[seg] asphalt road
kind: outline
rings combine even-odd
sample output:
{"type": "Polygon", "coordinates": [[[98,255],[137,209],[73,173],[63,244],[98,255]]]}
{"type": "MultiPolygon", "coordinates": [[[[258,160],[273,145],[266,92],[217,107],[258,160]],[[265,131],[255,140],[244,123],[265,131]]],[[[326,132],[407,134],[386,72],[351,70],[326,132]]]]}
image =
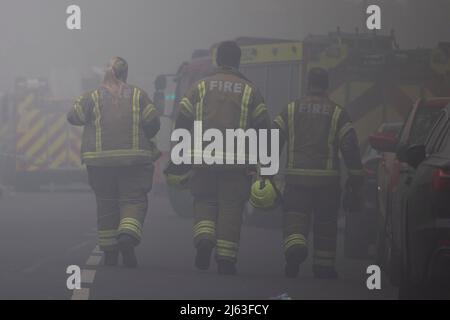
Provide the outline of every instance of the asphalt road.
{"type": "Polygon", "coordinates": [[[277,229],[265,229],[247,225],[243,227],[241,248],[239,256],[238,277],[222,277],[217,275],[215,263],[209,272],[198,272],[193,265],[194,253],[191,234],[192,220],[179,218],[173,213],[165,196],[152,195],[149,214],[145,225],[143,242],[138,250],[140,268],[134,270],[106,267],[99,264],[101,254],[96,251],[95,216],[95,199],[88,190],[60,191],[33,193],[19,193],[7,192],[0,202],[0,299],[268,299],[285,294],[294,299],[397,299],[397,290],[389,286],[386,277],[382,277],[382,290],[368,290],[366,286],[366,269],[372,261],[351,260],[343,259],[341,239],[337,268],[341,278],[337,280],[317,280],[313,278],[309,259],[302,269],[298,279],[292,280],[284,278],[281,231],[277,229]],[[70,291],[66,285],[67,277],[66,270],[69,265],[78,265],[82,270],[82,290],[70,291]]]}

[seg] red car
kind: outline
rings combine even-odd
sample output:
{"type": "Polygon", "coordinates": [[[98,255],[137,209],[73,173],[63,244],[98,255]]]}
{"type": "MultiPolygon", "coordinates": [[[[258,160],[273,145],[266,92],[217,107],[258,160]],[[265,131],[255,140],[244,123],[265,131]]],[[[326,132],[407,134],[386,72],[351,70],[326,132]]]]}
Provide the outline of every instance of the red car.
{"type": "Polygon", "coordinates": [[[404,191],[401,187],[402,176],[408,175],[410,167],[406,162],[405,157],[406,150],[413,145],[423,145],[442,109],[450,102],[450,98],[433,98],[431,99],[420,99],[415,103],[404,124],[398,139],[394,136],[381,133],[374,134],[369,139],[371,146],[382,153],[382,161],[380,161],[377,172],[378,188],[378,223],[377,262],[383,266],[385,271],[390,275],[391,281],[394,285],[399,285],[400,275],[395,271],[399,270],[396,265],[400,249],[398,244],[401,243],[399,237],[402,226],[400,220],[395,218],[401,210],[401,201],[404,196],[404,191]]]}

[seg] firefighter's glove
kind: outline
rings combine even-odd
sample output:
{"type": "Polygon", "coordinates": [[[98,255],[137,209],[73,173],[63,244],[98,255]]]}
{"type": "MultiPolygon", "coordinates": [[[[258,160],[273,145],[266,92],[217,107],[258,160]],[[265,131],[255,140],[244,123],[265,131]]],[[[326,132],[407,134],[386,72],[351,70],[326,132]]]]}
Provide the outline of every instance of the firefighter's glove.
{"type": "Polygon", "coordinates": [[[167,184],[171,187],[181,189],[186,189],[188,186],[189,181],[190,177],[190,167],[185,165],[178,165],[180,166],[174,165],[171,161],[165,170],[164,169],[164,173],[166,180],[167,184]]]}

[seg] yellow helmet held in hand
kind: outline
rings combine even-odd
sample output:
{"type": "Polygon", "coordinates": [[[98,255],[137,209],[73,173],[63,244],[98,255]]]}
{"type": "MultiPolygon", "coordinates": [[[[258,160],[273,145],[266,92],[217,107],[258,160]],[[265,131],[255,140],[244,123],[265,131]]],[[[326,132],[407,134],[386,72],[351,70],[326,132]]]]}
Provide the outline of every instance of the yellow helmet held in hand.
{"type": "Polygon", "coordinates": [[[252,206],[258,209],[270,209],[274,208],[277,202],[278,198],[278,193],[273,184],[269,179],[261,179],[263,180],[258,179],[251,187],[250,202],[252,206]]]}
{"type": "Polygon", "coordinates": [[[167,185],[174,188],[181,189],[187,189],[190,176],[190,172],[186,172],[188,173],[180,174],[165,173],[166,181],[167,185]]]}

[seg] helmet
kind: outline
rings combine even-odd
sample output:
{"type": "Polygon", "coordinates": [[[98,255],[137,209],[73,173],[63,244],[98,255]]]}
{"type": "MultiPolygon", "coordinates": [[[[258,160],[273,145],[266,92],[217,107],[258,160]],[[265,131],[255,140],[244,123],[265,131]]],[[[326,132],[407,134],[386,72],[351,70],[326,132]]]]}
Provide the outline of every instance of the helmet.
{"type": "Polygon", "coordinates": [[[166,173],[165,175],[167,184],[168,186],[179,189],[187,189],[190,176],[190,172],[186,172],[188,173],[180,174],[166,173]]]}
{"type": "Polygon", "coordinates": [[[267,179],[258,180],[253,184],[251,188],[250,201],[251,205],[259,209],[270,209],[276,206],[278,196],[277,192],[271,181],[267,179]]]}

